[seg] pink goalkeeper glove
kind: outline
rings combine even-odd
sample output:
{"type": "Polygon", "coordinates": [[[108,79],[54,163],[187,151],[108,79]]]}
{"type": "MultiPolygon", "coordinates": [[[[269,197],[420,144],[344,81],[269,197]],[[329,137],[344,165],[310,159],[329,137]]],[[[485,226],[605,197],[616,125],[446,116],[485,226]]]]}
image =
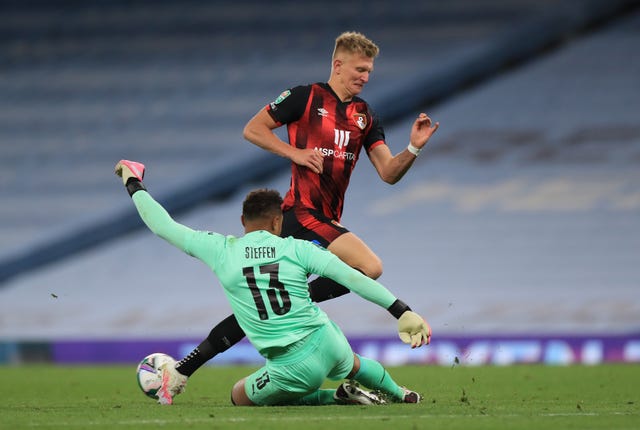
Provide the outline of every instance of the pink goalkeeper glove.
{"type": "Polygon", "coordinates": [[[127,181],[131,178],[135,178],[141,182],[144,178],[145,168],[144,164],[138,162],[127,160],[120,160],[115,167],[115,174],[123,179],[123,184],[127,185],[127,181]]]}

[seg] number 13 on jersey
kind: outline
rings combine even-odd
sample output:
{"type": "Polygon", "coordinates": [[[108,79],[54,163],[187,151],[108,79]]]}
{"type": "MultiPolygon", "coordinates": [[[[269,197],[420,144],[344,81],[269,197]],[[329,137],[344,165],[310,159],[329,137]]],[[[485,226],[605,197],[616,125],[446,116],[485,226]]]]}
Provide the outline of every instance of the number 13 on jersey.
{"type": "Polygon", "coordinates": [[[284,285],[280,282],[278,277],[279,263],[274,263],[256,267],[252,266],[243,268],[243,274],[254,299],[260,320],[265,320],[269,318],[269,314],[263,296],[263,291],[265,291],[272,311],[275,315],[283,315],[290,311],[291,307],[291,303],[289,294],[286,290],[284,285]],[[263,285],[264,281],[261,279],[257,280],[255,270],[258,269],[260,274],[264,275],[269,274],[268,285],[263,285]]]}

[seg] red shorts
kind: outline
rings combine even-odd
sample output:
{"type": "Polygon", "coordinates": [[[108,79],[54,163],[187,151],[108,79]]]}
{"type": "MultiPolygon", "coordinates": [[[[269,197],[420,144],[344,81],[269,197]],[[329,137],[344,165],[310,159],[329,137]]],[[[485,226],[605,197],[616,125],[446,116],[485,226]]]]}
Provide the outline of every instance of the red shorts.
{"type": "Polygon", "coordinates": [[[281,235],[283,237],[292,236],[296,238],[310,241],[326,248],[332,242],[338,237],[343,234],[350,231],[336,221],[329,218],[320,212],[304,208],[292,208],[284,212],[283,228],[281,235]]]}

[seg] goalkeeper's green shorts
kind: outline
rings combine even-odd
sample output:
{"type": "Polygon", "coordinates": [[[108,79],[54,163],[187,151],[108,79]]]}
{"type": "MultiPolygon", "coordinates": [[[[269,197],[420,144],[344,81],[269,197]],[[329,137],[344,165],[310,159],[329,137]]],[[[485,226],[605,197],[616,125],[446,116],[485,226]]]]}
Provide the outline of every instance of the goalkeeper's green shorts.
{"type": "Polygon", "coordinates": [[[246,393],[253,403],[259,405],[272,405],[295,404],[298,399],[319,389],[326,379],[336,380],[343,379],[351,372],[354,362],[354,354],[346,338],[338,326],[331,321],[307,337],[288,347],[286,352],[274,358],[267,359],[265,366],[248,376],[245,382],[246,393]]]}

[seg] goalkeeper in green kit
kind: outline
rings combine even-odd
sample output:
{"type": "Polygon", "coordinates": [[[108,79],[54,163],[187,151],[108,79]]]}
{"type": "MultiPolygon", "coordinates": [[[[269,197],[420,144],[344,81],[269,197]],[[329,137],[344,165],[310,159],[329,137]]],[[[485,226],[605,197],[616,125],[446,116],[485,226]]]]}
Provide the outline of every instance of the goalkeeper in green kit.
{"type": "MultiPolygon", "coordinates": [[[[196,231],[174,221],[164,208],[151,197],[142,183],[145,168],[143,164],[122,159],[115,167],[116,174],[121,177],[142,219],[152,232],[188,254],[203,261],[217,275],[239,323],[252,344],[267,361],[263,367],[237,382],[232,389],[231,398],[234,405],[282,405],[379,404],[387,402],[417,403],[422,399],[418,393],[398,385],[377,361],[354,354],[343,333],[310,298],[306,276],[311,273],[330,278],[364,298],[386,309],[397,318],[400,338],[414,348],[430,343],[431,330],[424,320],[379,283],[347,265],[330,252],[307,241],[279,236],[282,226],[281,196],[277,191],[263,189],[250,192],[244,201],[241,219],[246,234],[241,237],[227,236],[214,232],[196,231]],[[350,379],[334,389],[319,389],[327,378],[333,380],[350,379]]],[[[170,366],[163,371],[163,388],[158,394],[160,404],[171,404],[173,397],[184,389],[187,378],[170,366]]]]}

